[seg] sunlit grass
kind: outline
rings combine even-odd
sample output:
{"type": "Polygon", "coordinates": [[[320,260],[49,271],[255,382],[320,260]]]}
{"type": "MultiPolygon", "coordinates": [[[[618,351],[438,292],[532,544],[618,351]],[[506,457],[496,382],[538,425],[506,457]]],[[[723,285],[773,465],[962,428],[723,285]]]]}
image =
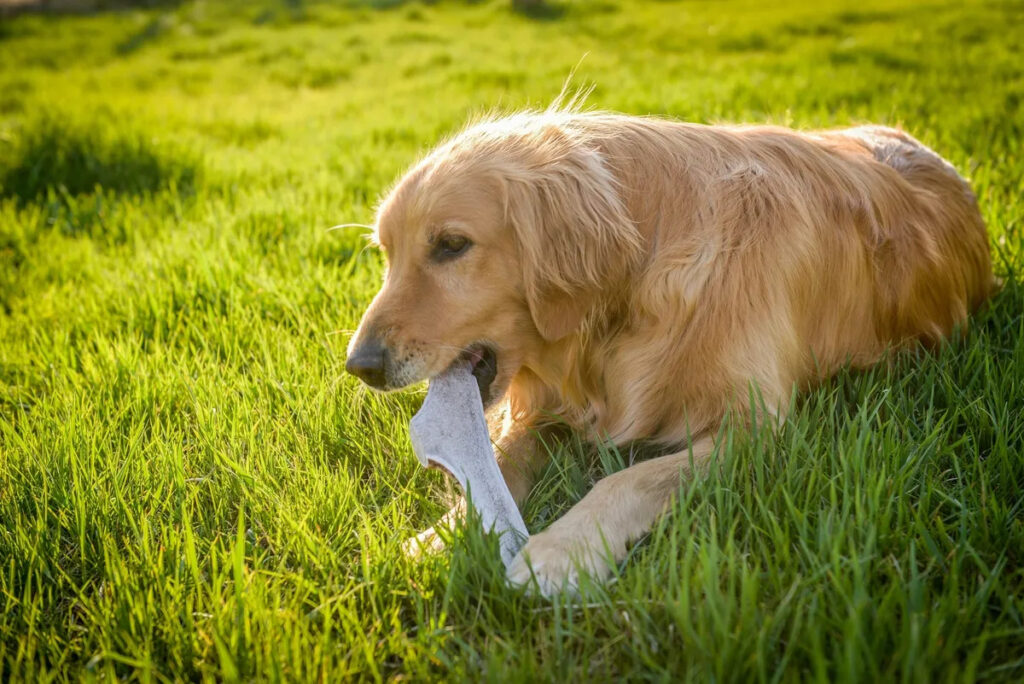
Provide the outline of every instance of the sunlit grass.
{"type": "MultiPolygon", "coordinates": [[[[0,23],[0,680],[129,676],[144,679],[479,678],[570,681],[638,677],[704,680],[1019,680],[1024,674],[1024,294],[1022,287],[1024,8],[1019,2],[857,5],[606,1],[567,3],[539,18],[516,15],[506,3],[370,4],[199,2],[77,17],[23,16],[0,23]],[[966,338],[935,355],[903,356],[890,366],[841,376],[795,404],[790,422],[776,435],[735,436],[710,479],[688,486],[671,516],[635,550],[611,583],[576,603],[531,599],[505,586],[495,544],[470,529],[457,535],[450,553],[413,563],[399,552],[400,542],[441,514],[453,491],[443,476],[419,468],[407,442],[407,422],[423,394],[372,395],[343,373],[345,343],[381,278],[381,262],[358,227],[327,231],[334,224],[371,221],[374,201],[417,155],[479,113],[547,105],[573,69],[596,107],[700,121],[765,121],[807,128],[870,121],[901,125],[949,158],[976,188],[1005,290],[973,322],[966,338]]],[[[573,504],[598,477],[631,457],[569,441],[551,445],[555,461],[525,507],[527,526],[538,531],[573,504]]]]}

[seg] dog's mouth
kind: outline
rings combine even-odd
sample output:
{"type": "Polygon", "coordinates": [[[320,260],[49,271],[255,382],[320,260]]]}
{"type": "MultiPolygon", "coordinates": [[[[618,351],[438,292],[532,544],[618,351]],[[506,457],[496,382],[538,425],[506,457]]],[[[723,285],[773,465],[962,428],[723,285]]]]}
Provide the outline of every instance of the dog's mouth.
{"type": "Polygon", "coordinates": [[[483,404],[487,407],[491,401],[490,391],[497,374],[498,367],[497,354],[493,347],[482,343],[477,343],[472,345],[460,355],[459,359],[467,361],[471,364],[471,371],[477,382],[483,404]]]}

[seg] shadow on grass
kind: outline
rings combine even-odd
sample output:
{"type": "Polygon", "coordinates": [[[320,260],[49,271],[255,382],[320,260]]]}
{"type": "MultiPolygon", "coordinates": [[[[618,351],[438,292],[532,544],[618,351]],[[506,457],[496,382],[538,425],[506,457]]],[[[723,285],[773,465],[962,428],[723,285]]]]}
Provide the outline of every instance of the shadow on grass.
{"type": "Polygon", "coordinates": [[[545,21],[551,21],[559,19],[563,17],[566,11],[565,6],[559,3],[549,2],[542,0],[512,0],[512,7],[513,11],[520,15],[531,19],[545,21]]]}
{"type": "Polygon", "coordinates": [[[181,193],[191,193],[196,185],[200,171],[198,160],[187,155],[159,148],[139,134],[111,133],[114,128],[67,126],[56,120],[44,120],[29,130],[16,142],[8,164],[0,163],[0,197],[14,197],[22,203],[32,202],[45,196],[49,190],[59,190],[72,196],[95,192],[98,187],[114,193],[142,194],[173,186],[181,193]]]}
{"type": "Polygon", "coordinates": [[[131,54],[151,43],[168,33],[174,28],[174,19],[169,15],[163,15],[153,18],[140,29],[117,44],[115,49],[118,54],[123,56],[131,54]]]}
{"type": "Polygon", "coordinates": [[[30,13],[53,14],[88,14],[106,11],[122,11],[128,9],[147,9],[161,7],[173,7],[181,4],[181,0],[23,0],[12,2],[0,2],[0,17],[12,17],[19,14],[30,13]]]}
{"type": "MultiPolygon", "coordinates": [[[[542,21],[550,21],[562,18],[566,13],[568,8],[565,3],[552,0],[502,0],[512,12],[527,18],[542,21]]],[[[417,4],[408,0],[354,0],[353,6],[377,10],[390,10],[417,4]]],[[[301,9],[305,3],[301,0],[288,0],[287,4],[294,16],[296,7],[301,9]]],[[[481,4],[485,0],[463,0],[465,4],[472,5],[481,4]]],[[[434,4],[437,0],[420,0],[427,4],[434,4]]],[[[419,12],[414,9],[412,15],[419,18],[419,12]]],[[[597,7],[598,11],[603,8],[597,7]]]]}

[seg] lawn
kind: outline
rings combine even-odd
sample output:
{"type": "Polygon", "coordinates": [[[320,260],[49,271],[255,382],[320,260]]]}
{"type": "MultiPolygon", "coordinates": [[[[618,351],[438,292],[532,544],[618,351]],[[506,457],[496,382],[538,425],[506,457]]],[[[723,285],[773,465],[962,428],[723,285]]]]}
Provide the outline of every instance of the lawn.
{"type": "MultiPolygon", "coordinates": [[[[1024,669],[1024,2],[864,1],[853,4],[575,0],[527,17],[501,2],[373,3],[236,2],[172,2],[79,15],[27,14],[0,19],[0,680],[97,679],[323,680],[399,678],[575,681],[638,678],[708,681],[1021,681],[1024,669]],[[975,186],[1004,288],[959,340],[934,355],[906,354],[871,372],[845,373],[794,403],[791,420],[776,434],[733,435],[711,476],[686,487],[673,511],[603,586],[588,586],[583,600],[543,600],[506,587],[495,541],[470,528],[459,531],[447,553],[415,562],[400,553],[401,542],[445,510],[455,492],[443,475],[419,468],[408,442],[407,421],[422,400],[424,387],[392,395],[369,393],[343,371],[347,339],[381,280],[382,262],[358,227],[327,231],[338,223],[372,222],[374,202],[418,155],[475,116],[550,103],[574,69],[573,85],[591,86],[590,107],[708,122],[770,122],[808,129],[874,121],[904,127],[951,161],[975,186]]],[[[551,446],[555,459],[523,511],[531,531],[542,529],[631,454],[568,440],[551,446]]]]}

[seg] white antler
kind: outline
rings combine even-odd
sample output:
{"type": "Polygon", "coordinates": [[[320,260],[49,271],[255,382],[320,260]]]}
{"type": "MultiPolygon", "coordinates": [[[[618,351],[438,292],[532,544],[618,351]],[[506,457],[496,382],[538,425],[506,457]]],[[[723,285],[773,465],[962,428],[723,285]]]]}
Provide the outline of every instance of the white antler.
{"type": "Polygon", "coordinates": [[[470,503],[479,514],[484,528],[498,533],[502,560],[507,566],[528,538],[529,534],[518,509],[496,462],[490,440],[478,385],[467,364],[459,363],[430,381],[427,395],[421,408],[410,422],[410,437],[414,451],[423,467],[435,464],[442,467],[458,480],[470,503]]]}

